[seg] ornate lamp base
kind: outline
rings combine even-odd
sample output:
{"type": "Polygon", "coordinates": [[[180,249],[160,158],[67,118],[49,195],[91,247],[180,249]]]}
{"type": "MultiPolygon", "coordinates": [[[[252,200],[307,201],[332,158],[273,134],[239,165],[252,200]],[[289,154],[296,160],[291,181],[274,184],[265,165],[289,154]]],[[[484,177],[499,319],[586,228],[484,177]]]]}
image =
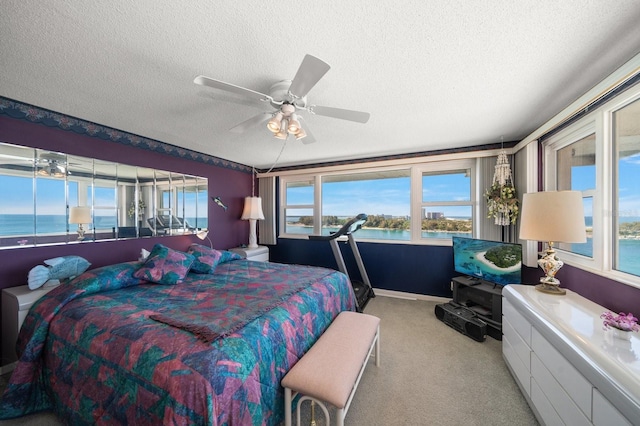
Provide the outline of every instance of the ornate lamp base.
{"type": "Polygon", "coordinates": [[[78,236],[77,240],[81,241],[84,240],[85,236],[85,232],[86,232],[83,226],[83,224],[78,224],[78,231],[77,229],[78,236]]]}
{"type": "Polygon", "coordinates": [[[556,257],[555,251],[553,248],[553,242],[549,242],[544,256],[541,257],[538,261],[538,265],[542,268],[546,275],[540,279],[540,284],[536,285],[536,290],[549,294],[560,295],[566,295],[566,290],[559,288],[560,281],[554,277],[556,274],[564,264],[563,262],[556,257]]]}
{"type": "Polygon", "coordinates": [[[550,284],[546,283],[541,283],[535,286],[536,290],[537,290],[544,293],[556,295],[565,295],[567,291],[559,287],[559,285],[550,284]]]}

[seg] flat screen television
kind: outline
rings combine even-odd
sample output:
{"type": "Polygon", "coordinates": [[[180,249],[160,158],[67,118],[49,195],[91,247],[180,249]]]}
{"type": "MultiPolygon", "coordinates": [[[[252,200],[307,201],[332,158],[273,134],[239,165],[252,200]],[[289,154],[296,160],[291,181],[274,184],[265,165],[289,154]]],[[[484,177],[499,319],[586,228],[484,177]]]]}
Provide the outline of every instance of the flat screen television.
{"type": "Polygon", "coordinates": [[[522,246],[518,244],[500,242],[452,236],[453,246],[454,268],[455,272],[502,286],[509,284],[521,284],[522,256],[522,246]]]}

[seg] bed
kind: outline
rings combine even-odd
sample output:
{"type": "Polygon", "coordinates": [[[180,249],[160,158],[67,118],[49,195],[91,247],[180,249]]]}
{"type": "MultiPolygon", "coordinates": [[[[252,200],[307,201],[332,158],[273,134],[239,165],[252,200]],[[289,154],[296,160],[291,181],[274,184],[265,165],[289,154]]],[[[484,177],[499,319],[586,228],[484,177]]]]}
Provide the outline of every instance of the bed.
{"type": "Polygon", "coordinates": [[[354,295],[346,275],[330,269],[243,260],[227,251],[226,259],[219,259],[211,273],[195,273],[191,270],[173,285],[159,285],[142,278],[140,262],[127,262],[88,271],[74,280],[51,291],[32,308],[21,330],[17,345],[20,358],[0,403],[0,418],[12,418],[44,410],[52,410],[71,424],[150,424],[275,425],[283,420],[283,392],[279,381],[317,339],[340,311],[355,309],[354,295]]]}

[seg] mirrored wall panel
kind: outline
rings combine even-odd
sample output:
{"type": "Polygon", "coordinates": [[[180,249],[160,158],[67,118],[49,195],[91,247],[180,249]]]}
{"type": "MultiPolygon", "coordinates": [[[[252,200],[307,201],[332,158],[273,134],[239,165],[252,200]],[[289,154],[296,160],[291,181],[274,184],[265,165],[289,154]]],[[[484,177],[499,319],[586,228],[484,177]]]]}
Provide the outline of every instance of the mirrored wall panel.
{"type": "Polygon", "coordinates": [[[208,226],[207,190],[208,182],[206,178],[166,171],[123,164],[8,144],[0,143],[0,248],[71,243],[78,242],[174,235],[193,233],[208,226]]]}

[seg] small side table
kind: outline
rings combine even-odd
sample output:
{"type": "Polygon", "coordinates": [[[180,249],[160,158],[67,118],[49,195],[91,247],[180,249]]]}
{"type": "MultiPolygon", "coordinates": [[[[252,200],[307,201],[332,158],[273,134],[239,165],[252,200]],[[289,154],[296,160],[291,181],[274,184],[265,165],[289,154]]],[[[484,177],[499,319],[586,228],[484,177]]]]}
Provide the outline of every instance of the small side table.
{"type": "Polygon", "coordinates": [[[58,286],[44,287],[34,290],[30,290],[28,285],[21,286],[2,289],[2,361],[0,365],[5,365],[17,361],[17,356],[15,352],[15,346],[20,329],[32,305],[39,299],[58,286]]]}
{"type": "Polygon", "coordinates": [[[242,247],[238,247],[230,249],[229,251],[236,253],[240,255],[244,258],[251,261],[269,261],[269,248],[265,246],[259,246],[255,248],[242,247]]]}

